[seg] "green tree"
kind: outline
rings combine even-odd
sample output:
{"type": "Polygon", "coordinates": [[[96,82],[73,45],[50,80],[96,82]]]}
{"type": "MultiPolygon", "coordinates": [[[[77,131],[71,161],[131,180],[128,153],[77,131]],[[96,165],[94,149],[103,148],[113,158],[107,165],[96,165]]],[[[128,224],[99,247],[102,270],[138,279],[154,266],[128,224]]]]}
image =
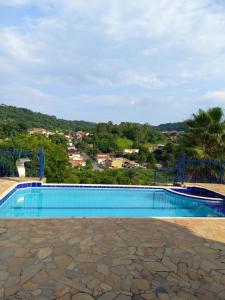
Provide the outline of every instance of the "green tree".
{"type": "Polygon", "coordinates": [[[128,169],[126,173],[126,177],[127,176],[129,180],[129,184],[138,184],[138,170],[136,169],[128,169]]]}
{"type": "MultiPolygon", "coordinates": [[[[68,162],[68,158],[66,150],[61,145],[57,145],[47,138],[43,136],[38,136],[21,134],[15,137],[0,144],[0,150],[4,150],[22,152],[29,152],[38,153],[41,147],[45,148],[44,149],[45,155],[45,175],[49,183],[50,182],[56,182],[61,183],[66,182],[69,177],[71,182],[71,169],[68,162]]],[[[28,165],[29,176],[38,176],[39,163],[38,162],[38,156],[31,159],[31,161],[28,165]]]]}
{"type": "Polygon", "coordinates": [[[192,119],[187,121],[188,131],[181,141],[182,146],[185,152],[193,153],[192,155],[203,157],[207,157],[215,159],[223,158],[224,160],[225,154],[225,123],[223,110],[219,107],[215,107],[210,109],[206,111],[200,109],[197,114],[193,115],[192,119]]]}
{"type": "Polygon", "coordinates": [[[57,134],[53,134],[55,135],[51,135],[49,138],[53,143],[57,145],[61,145],[62,147],[67,148],[67,140],[65,136],[63,135],[57,134]]]}

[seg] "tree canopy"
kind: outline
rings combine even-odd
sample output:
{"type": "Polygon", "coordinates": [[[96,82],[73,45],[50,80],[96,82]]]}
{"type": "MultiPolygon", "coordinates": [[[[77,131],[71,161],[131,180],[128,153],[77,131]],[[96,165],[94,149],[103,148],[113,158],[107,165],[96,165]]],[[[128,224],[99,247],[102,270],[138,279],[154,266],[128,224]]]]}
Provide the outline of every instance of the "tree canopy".
{"type": "Polygon", "coordinates": [[[186,135],[181,139],[181,144],[184,150],[188,153],[195,156],[211,158],[218,159],[225,159],[225,122],[223,110],[219,107],[215,107],[210,109],[206,111],[200,109],[197,114],[194,114],[192,118],[187,121],[188,130],[186,135]]]}

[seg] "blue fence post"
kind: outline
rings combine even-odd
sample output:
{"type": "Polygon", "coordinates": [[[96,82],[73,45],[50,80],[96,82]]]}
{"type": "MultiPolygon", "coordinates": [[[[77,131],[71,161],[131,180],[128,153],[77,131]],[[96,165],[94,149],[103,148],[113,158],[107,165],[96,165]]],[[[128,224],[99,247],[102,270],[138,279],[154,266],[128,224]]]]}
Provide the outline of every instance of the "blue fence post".
{"type": "Polygon", "coordinates": [[[223,184],[224,182],[224,175],[225,175],[224,173],[225,169],[224,171],[225,167],[224,169],[225,163],[224,161],[221,161],[220,164],[220,183],[223,184]]]}
{"type": "Polygon", "coordinates": [[[155,169],[154,172],[154,184],[156,187],[157,183],[157,176],[158,170],[155,169]]]}
{"type": "Polygon", "coordinates": [[[40,169],[39,167],[40,171],[39,169],[40,175],[40,179],[43,179],[45,175],[44,172],[45,158],[43,146],[40,150],[39,155],[39,165],[40,169]]]}
{"type": "Polygon", "coordinates": [[[180,181],[179,180],[179,178],[178,180],[179,176],[178,169],[176,166],[174,169],[174,184],[180,181]]]}

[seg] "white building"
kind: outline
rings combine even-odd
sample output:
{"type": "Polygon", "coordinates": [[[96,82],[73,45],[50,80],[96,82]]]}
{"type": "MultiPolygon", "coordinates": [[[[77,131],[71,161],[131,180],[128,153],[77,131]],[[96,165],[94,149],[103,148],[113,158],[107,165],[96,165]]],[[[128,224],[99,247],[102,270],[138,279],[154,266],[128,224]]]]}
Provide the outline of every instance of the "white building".
{"type": "Polygon", "coordinates": [[[132,154],[139,153],[139,149],[124,149],[123,153],[124,152],[126,154],[132,154]]]}

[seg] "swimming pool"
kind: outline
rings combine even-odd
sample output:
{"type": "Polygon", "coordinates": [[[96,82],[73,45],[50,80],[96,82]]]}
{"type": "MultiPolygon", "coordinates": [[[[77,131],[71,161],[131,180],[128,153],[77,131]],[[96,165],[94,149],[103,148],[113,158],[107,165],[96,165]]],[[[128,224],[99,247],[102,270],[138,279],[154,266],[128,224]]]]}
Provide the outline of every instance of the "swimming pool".
{"type": "Polygon", "coordinates": [[[143,188],[124,188],[106,187],[102,188],[94,187],[46,187],[42,186],[34,187],[30,186],[25,188],[18,188],[11,192],[8,196],[0,202],[0,218],[43,218],[78,217],[225,217],[225,207],[221,201],[204,201],[194,198],[180,195],[172,193],[164,189],[143,188]]]}

